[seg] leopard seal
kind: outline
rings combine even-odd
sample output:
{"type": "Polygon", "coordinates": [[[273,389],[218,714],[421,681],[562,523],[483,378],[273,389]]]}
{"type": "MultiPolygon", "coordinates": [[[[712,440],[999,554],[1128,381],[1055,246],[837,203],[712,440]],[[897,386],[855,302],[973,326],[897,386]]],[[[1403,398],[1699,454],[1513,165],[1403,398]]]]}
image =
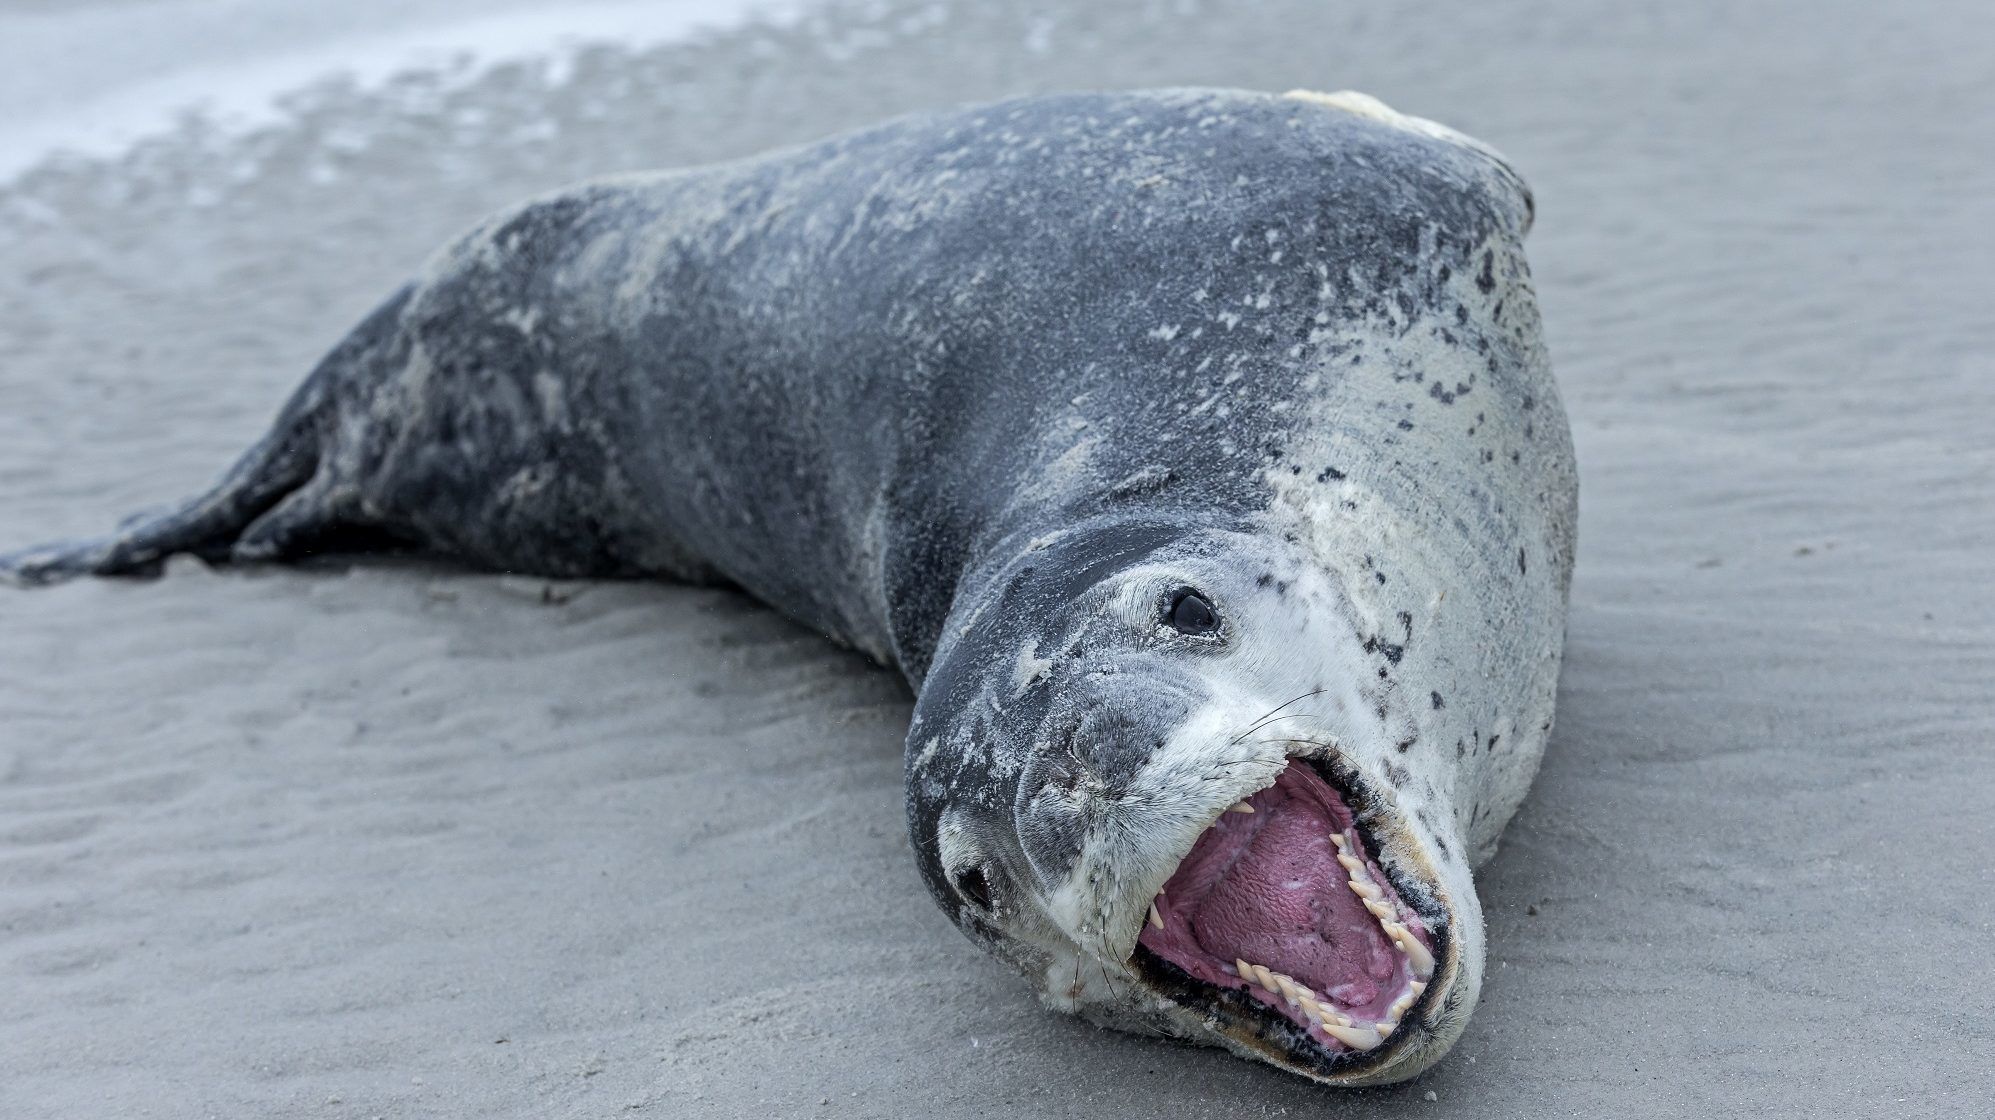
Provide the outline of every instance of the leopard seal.
{"type": "Polygon", "coordinates": [[[1400,1081],[1435,1062],[1462,1031],[1479,993],[1485,937],[1472,877],[1527,790],[1551,726],[1574,541],[1576,470],[1521,247],[1534,207],[1519,176],[1487,146],[1359,95],[1169,90],[1037,97],[907,119],[738,163],[593,181],[515,206],[453,243],[329,352],[256,445],[208,493],[95,539],[27,550],[0,561],[14,583],[153,571],[173,552],[246,563],[394,545],[517,573],[726,582],[903,672],[917,696],[905,753],[907,826],[923,881],[962,931],[1024,974],[1048,1004],[1113,1026],[1204,1042],[1334,1085],[1400,1081]]]}

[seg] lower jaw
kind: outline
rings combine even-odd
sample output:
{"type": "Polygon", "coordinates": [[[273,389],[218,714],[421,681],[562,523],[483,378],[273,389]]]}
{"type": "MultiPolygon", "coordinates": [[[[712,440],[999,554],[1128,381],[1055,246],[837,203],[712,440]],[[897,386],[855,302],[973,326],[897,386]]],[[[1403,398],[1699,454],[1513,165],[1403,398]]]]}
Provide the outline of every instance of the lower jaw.
{"type": "Polygon", "coordinates": [[[1392,1037],[1370,1052],[1324,1048],[1314,1035],[1235,988],[1216,988],[1192,977],[1146,948],[1138,948],[1127,962],[1131,978],[1152,996],[1160,996],[1170,1005],[1159,1015],[1154,1004],[1136,1019],[1108,1007],[1075,1006],[1074,1011],[1105,1026],[1144,1033],[1157,1032],[1194,1046],[1209,1046],[1331,1088],[1362,1088],[1404,1082],[1441,1061],[1459,1037],[1475,1001],[1472,993],[1464,1003],[1454,983],[1461,978],[1452,958],[1442,958],[1425,994],[1407,1013],[1392,1037]]]}
{"type": "Polygon", "coordinates": [[[1144,986],[1174,1005],[1169,1033],[1187,1042],[1223,1048],[1240,1057],[1261,1062],[1328,1086],[1355,1087],[1392,1084],[1415,1076],[1443,1057],[1459,1034],[1463,1019],[1450,1011],[1439,1028],[1427,1022],[1449,996],[1450,962],[1444,959],[1426,993],[1407,1013],[1397,1030],[1378,1047],[1369,1051],[1324,1047],[1312,1033],[1239,989],[1221,988],[1196,980],[1168,961],[1140,946],[1129,964],[1144,986]]]}

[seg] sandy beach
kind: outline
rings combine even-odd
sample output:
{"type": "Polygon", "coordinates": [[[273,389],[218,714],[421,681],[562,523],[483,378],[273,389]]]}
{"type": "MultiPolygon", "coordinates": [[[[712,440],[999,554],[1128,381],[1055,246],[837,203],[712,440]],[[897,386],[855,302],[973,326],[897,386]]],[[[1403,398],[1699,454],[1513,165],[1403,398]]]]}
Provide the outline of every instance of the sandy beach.
{"type": "Polygon", "coordinates": [[[1041,1009],[1020,981],[954,931],[918,881],[903,829],[900,751],[910,700],[900,679],[729,592],[631,584],[556,584],[398,561],[235,571],[176,561],[163,579],[0,591],[0,1117],[1488,1116],[1978,1115],[1995,1088],[1995,314],[1995,8],[1976,2],[1683,4],[1613,10],[1525,0],[1429,5],[1113,0],[1054,7],[940,1],[674,12],[650,34],[609,14],[567,41],[503,2],[360,6],[377,34],[354,47],[272,0],[0,0],[0,87],[26,120],[0,147],[0,549],[109,528],[121,515],[196,492],[252,440],[317,356],[446,238],[508,201],[593,174],[725,159],[921,109],[1045,90],[1179,85],[1361,89],[1494,143],[1536,187],[1531,259],[1582,468],[1581,539],[1556,735],[1532,795],[1479,880],[1491,938],[1482,1006],[1452,1056],[1408,1086],[1337,1093],[1219,1054],[1109,1033],[1041,1009]],[[282,50],[308,51],[329,76],[284,89],[231,72],[235,112],[133,118],[131,88],[185,90],[282,50]]]}

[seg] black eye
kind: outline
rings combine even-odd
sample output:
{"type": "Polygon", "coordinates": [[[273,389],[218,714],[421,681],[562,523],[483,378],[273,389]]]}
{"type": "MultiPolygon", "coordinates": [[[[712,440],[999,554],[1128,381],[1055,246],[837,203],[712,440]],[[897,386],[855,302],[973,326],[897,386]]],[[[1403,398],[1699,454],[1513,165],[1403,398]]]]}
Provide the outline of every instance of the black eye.
{"type": "Polygon", "coordinates": [[[1168,622],[1178,632],[1189,635],[1204,635],[1212,633],[1218,629],[1219,621],[1216,611],[1206,599],[1194,590],[1185,587],[1174,594],[1168,614],[1168,622]]]}
{"type": "Polygon", "coordinates": [[[987,913],[993,910],[993,901],[988,879],[980,866],[972,866],[955,873],[954,884],[959,893],[979,909],[987,913]]]}

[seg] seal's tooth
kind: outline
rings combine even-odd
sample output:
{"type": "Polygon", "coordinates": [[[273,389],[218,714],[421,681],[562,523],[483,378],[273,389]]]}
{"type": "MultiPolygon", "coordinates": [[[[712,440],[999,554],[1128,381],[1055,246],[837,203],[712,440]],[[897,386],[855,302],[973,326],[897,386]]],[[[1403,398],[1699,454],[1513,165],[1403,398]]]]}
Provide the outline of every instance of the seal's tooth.
{"type": "Polygon", "coordinates": [[[1297,1005],[1301,997],[1305,995],[1313,995],[1310,989],[1297,983],[1291,978],[1276,972],[1273,976],[1282,995],[1291,1006],[1297,1005]]]}
{"type": "Polygon", "coordinates": [[[1423,992],[1426,987],[1425,982],[1416,980],[1411,982],[1405,992],[1391,1003],[1387,1011],[1387,1018],[1396,1024],[1423,992]]]}
{"type": "Polygon", "coordinates": [[[1411,944],[1408,950],[1409,957],[1413,960],[1416,975],[1425,980],[1433,975],[1435,963],[1430,951],[1416,940],[1409,938],[1411,944]]]}
{"type": "Polygon", "coordinates": [[[1253,806],[1246,802],[1242,801],[1234,804],[1227,809],[1230,812],[1251,814],[1256,812],[1253,806]]]}
{"type": "MultiPolygon", "coordinates": [[[[1397,925],[1393,920],[1395,913],[1391,906],[1380,899],[1366,898],[1364,902],[1365,907],[1384,925],[1397,925]]],[[[1387,930],[1389,935],[1391,930],[1387,930]]]]}
{"type": "Polygon", "coordinates": [[[1376,885],[1354,878],[1346,882],[1349,888],[1363,899],[1370,901],[1382,900],[1383,896],[1382,891],[1376,885]]]}
{"type": "Polygon", "coordinates": [[[1148,908],[1148,919],[1149,923],[1152,927],[1160,930],[1164,928],[1164,924],[1156,904],[1153,900],[1148,908]]]}
{"type": "Polygon", "coordinates": [[[1345,836],[1341,833],[1332,833],[1330,837],[1331,841],[1340,852],[1344,852],[1348,846],[1348,842],[1345,836]]]}
{"type": "Polygon", "coordinates": [[[1409,959],[1417,979],[1424,981],[1432,976],[1435,962],[1429,950],[1408,930],[1398,922],[1388,920],[1380,922],[1387,935],[1409,959]]]}
{"type": "Polygon", "coordinates": [[[1274,986],[1270,973],[1265,967],[1236,958],[1236,966],[1242,978],[1250,985],[1257,985],[1266,989],[1272,990],[1274,986]]]}
{"type": "Polygon", "coordinates": [[[1345,1028],[1352,1028],[1353,1020],[1338,1011],[1326,1000],[1321,999],[1310,989],[1277,972],[1274,977],[1282,986],[1284,994],[1288,996],[1290,1004],[1299,1008],[1312,1023],[1324,1026],[1333,1025],[1345,1028]]]}
{"type": "Polygon", "coordinates": [[[1379,1033],[1372,1027],[1345,1026],[1340,1024],[1325,1022],[1320,1028],[1327,1034],[1355,1050],[1368,1051],[1377,1047],[1383,1040],[1379,1033]]]}

